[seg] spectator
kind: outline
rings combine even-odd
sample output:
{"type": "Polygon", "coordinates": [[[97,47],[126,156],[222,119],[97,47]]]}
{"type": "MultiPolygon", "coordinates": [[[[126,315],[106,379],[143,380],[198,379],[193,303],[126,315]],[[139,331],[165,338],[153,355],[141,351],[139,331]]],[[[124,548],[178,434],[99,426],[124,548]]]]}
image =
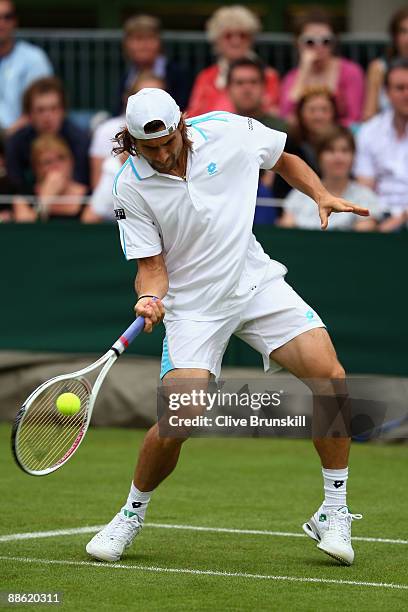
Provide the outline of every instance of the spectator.
{"type": "MultiPolygon", "coordinates": [[[[218,8],[207,23],[207,32],[210,42],[214,44],[215,52],[218,58],[217,63],[201,71],[195,81],[187,112],[191,116],[199,115],[214,110],[224,110],[233,112],[234,108],[226,88],[228,71],[230,63],[243,57],[253,58],[257,56],[252,49],[255,34],[261,29],[260,21],[250,10],[243,6],[235,5],[218,8]]],[[[263,111],[268,113],[277,111],[279,91],[279,79],[276,71],[269,67],[265,71],[266,82],[263,103],[263,111]]]]}
{"type": "MultiPolygon", "coordinates": [[[[183,111],[186,107],[190,90],[190,78],[186,71],[173,61],[168,60],[162,51],[160,32],[160,21],[155,17],[147,15],[137,15],[129,18],[124,25],[124,38],[123,42],[124,52],[129,65],[121,83],[120,99],[122,104],[124,98],[141,71],[149,71],[166,83],[165,88],[176,101],[183,111]]],[[[118,114],[122,113],[122,108],[118,108],[114,110],[118,114]]]]}
{"type": "Polygon", "coordinates": [[[21,117],[23,93],[30,83],[38,78],[52,74],[53,69],[44,51],[38,47],[24,41],[15,41],[14,35],[17,24],[16,8],[11,0],[0,0],[0,128],[12,131],[24,124],[24,118],[21,117]]]}
{"type": "Polygon", "coordinates": [[[91,196],[89,204],[85,209],[81,218],[81,222],[86,223],[112,222],[115,220],[114,211],[112,189],[115,177],[120,169],[122,163],[127,159],[123,155],[119,156],[112,156],[112,155],[103,160],[100,178],[91,196]]]}
{"type": "Polygon", "coordinates": [[[318,86],[327,86],[335,97],[341,124],[349,125],[361,120],[364,91],[364,74],[360,66],[351,61],[334,55],[336,41],[330,19],[325,12],[315,10],[308,13],[298,26],[296,31],[297,45],[299,56],[299,66],[293,69],[283,78],[282,85],[280,107],[282,116],[289,119],[293,119],[296,105],[307,88],[318,86]]]}
{"type": "Polygon", "coordinates": [[[29,124],[20,129],[6,140],[6,158],[9,175],[19,186],[26,193],[32,190],[34,179],[30,159],[32,142],[39,136],[45,134],[58,135],[66,141],[71,150],[74,160],[74,179],[85,186],[89,184],[88,152],[89,144],[89,137],[87,133],[66,117],[66,103],[63,85],[57,77],[48,77],[36,81],[28,88],[24,95],[24,110],[29,119],[29,124]]]}
{"type": "Polygon", "coordinates": [[[12,221],[12,195],[16,193],[16,187],[7,174],[5,159],[4,138],[2,134],[0,134],[0,222],[12,221]],[[6,196],[6,202],[4,199],[6,196]]]}
{"type": "Polygon", "coordinates": [[[131,87],[124,97],[122,112],[119,116],[112,117],[98,126],[95,131],[92,140],[90,148],[91,184],[94,189],[99,181],[103,164],[105,159],[111,156],[112,150],[112,140],[117,133],[122,130],[126,120],[124,112],[128,97],[136,93],[144,87],[151,87],[164,89],[165,85],[163,80],[155,76],[153,72],[146,71],[140,73],[131,87]]]}
{"type": "MultiPolygon", "coordinates": [[[[87,190],[85,186],[75,181],[73,177],[74,161],[72,153],[67,143],[61,138],[52,134],[45,134],[34,140],[31,150],[31,162],[35,176],[35,185],[34,190],[39,202],[40,216],[44,219],[75,219],[81,216],[83,200],[87,190]]],[[[16,220],[25,222],[36,221],[37,213],[21,196],[15,206],[15,214],[16,220]]]]}
{"type": "MultiPolygon", "coordinates": [[[[282,119],[265,113],[262,106],[265,90],[265,70],[262,64],[258,59],[242,58],[231,63],[227,78],[227,90],[236,114],[256,119],[270,128],[286,132],[288,127],[282,119]]],[[[275,175],[272,171],[261,171],[258,189],[258,198],[269,198],[273,196],[272,188],[275,175]]],[[[278,215],[278,211],[275,207],[265,206],[256,206],[254,224],[266,223],[273,224],[278,215]]]]}
{"type": "Polygon", "coordinates": [[[404,225],[407,219],[408,203],[408,59],[397,58],[389,65],[385,78],[386,91],[390,101],[391,109],[375,116],[363,125],[357,135],[357,154],[355,166],[355,174],[360,182],[375,190],[379,197],[384,211],[389,217],[382,222],[380,231],[395,231],[404,225]]]}
{"type": "Polygon", "coordinates": [[[385,57],[379,58],[371,62],[368,67],[366,85],[366,97],[363,115],[363,120],[368,120],[377,113],[389,108],[390,104],[384,86],[384,79],[389,63],[398,57],[404,58],[408,58],[408,7],[404,7],[395,13],[392,18],[389,25],[389,32],[391,39],[391,45],[385,57]]]}
{"type": "MultiPolygon", "coordinates": [[[[337,124],[338,116],[335,98],[327,87],[316,87],[305,91],[304,95],[300,99],[296,107],[295,123],[290,130],[285,150],[289,153],[298,155],[319,174],[319,167],[317,157],[317,149],[323,136],[337,124]]],[[[278,198],[283,198],[287,195],[291,188],[280,175],[277,175],[274,186],[274,195],[278,198]]]]}
{"type": "MultiPolygon", "coordinates": [[[[366,231],[375,230],[377,226],[377,220],[381,215],[379,202],[374,192],[368,188],[350,179],[350,175],[355,151],[355,142],[351,133],[346,127],[335,127],[322,139],[318,147],[318,155],[323,185],[335,196],[344,198],[353,203],[360,204],[369,208],[372,215],[368,218],[358,218],[350,212],[340,215],[333,214],[330,219],[328,230],[347,230],[366,231]]],[[[316,204],[312,199],[297,190],[293,190],[286,199],[286,206],[279,223],[281,227],[296,227],[306,229],[320,229],[320,220],[316,204]]]]}
{"type": "Polygon", "coordinates": [[[266,85],[266,79],[265,68],[262,63],[258,58],[251,58],[245,57],[236,60],[231,63],[227,76],[227,92],[233,106],[233,112],[245,116],[254,118],[258,120],[269,128],[287,132],[288,125],[284,120],[274,115],[265,113],[263,103],[266,85]]]}

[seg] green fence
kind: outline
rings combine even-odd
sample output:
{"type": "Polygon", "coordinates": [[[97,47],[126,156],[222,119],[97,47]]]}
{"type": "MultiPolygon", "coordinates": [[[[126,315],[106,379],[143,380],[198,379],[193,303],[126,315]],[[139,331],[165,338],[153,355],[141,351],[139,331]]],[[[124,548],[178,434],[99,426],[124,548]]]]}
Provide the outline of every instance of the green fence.
{"type": "MultiPolygon", "coordinates": [[[[0,320],[0,349],[15,349],[41,351],[102,352],[129,323],[133,317],[135,263],[125,261],[121,251],[116,227],[110,225],[82,226],[60,222],[46,225],[0,225],[0,236],[3,286],[2,313],[0,320]]],[[[255,233],[270,256],[283,262],[290,269],[287,279],[324,319],[334,340],[341,360],[350,372],[408,375],[407,344],[408,332],[408,291],[406,268],[408,241],[408,233],[394,235],[316,232],[262,227],[255,228],[255,233]]],[[[233,337],[223,363],[230,365],[261,365],[260,356],[233,337]]],[[[158,328],[153,335],[141,335],[132,348],[133,352],[146,355],[160,355],[163,330],[158,328]]]]}
{"type": "MultiPolygon", "coordinates": [[[[63,80],[68,92],[71,107],[77,110],[90,110],[111,109],[117,107],[120,77],[124,69],[124,62],[122,54],[122,31],[116,30],[19,30],[18,36],[42,47],[48,53],[56,72],[63,80]]],[[[212,53],[204,32],[166,31],[163,35],[163,43],[165,51],[169,58],[175,60],[193,76],[213,61],[212,53]]],[[[276,68],[281,75],[287,72],[296,62],[296,54],[291,34],[270,33],[264,32],[257,37],[256,49],[262,59],[268,64],[276,68]]],[[[340,51],[344,55],[366,67],[368,62],[376,57],[383,55],[387,40],[386,36],[381,34],[369,35],[342,34],[340,38],[340,51]]]]}

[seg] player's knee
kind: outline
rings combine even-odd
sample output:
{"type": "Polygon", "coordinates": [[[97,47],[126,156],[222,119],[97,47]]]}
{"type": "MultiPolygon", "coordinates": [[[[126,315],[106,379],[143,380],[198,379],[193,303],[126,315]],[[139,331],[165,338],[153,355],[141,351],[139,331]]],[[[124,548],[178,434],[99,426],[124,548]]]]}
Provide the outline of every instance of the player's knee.
{"type": "Polygon", "coordinates": [[[343,367],[340,363],[340,362],[336,360],[331,366],[330,369],[330,373],[328,377],[329,378],[334,380],[338,380],[343,379],[346,377],[346,373],[343,367]]]}

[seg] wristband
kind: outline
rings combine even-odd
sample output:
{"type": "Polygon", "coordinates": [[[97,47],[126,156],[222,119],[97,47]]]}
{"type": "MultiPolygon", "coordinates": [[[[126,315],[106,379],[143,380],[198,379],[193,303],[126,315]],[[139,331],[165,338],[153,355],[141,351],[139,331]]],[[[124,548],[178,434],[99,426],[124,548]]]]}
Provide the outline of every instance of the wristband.
{"type": "Polygon", "coordinates": [[[138,296],[137,303],[140,299],[148,297],[149,298],[154,298],[156,300],[160,299],[157,296],[153,295],[144,294],[139,297],[138,296]]]}

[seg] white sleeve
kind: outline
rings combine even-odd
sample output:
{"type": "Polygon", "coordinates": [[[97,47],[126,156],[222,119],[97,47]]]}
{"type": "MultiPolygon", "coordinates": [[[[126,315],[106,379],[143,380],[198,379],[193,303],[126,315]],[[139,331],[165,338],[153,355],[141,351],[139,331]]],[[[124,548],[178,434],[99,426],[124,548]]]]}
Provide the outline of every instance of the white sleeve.
{"type": "Polygon", "coordinates": [[[120,169],[120,164],[116,158],[106,158],[103,163],[101,177],[92,194],[90,201],[90,206],[94,212],[105,220],[110,221],[114,221],[114,214],[112,188],[117,171],[120,169]]]}
{"type": "Polygon", "coordinates": [[[356,143],[357,144],[356,151],[356,155],[354,165],[353,174],[357,177],[375,178],[376,172],[372,148],[373,139],[367,126],[363,126],[357,134],[356,143]]]}
{"type": "Polygon", "coordinates": [[[143,200],[136,191],[130,190],[128,185],[126,189],[122,189],[119,195],[113,192],[114,210],[118,223],[122,248],[127,260],[149,257],[162,253],[162,243],[158,228],[154,220],[145,207],[143,200]]]}
{"type": "Polygon", "coordinates": [[[277,162],[284,151],[287,136],[286,133],[275,130],[267,127],[255,119],[243,117],[239,117],[239,126],[240,124],[239,135],[240,139],[248,153],[255,158],[258,164],[261,169],[271,169],[277,162]]]}
{"type": "Polygon", "coordinates": [[[109,125],[107,126],[105,122],[98,126],[93,135],[91,142],[89,153],[91,157],[96,157],[105,158],[110,156],[112,152],[113,145],[112,138],[116,135],[110,133],[109,129],[109,125]]]}

